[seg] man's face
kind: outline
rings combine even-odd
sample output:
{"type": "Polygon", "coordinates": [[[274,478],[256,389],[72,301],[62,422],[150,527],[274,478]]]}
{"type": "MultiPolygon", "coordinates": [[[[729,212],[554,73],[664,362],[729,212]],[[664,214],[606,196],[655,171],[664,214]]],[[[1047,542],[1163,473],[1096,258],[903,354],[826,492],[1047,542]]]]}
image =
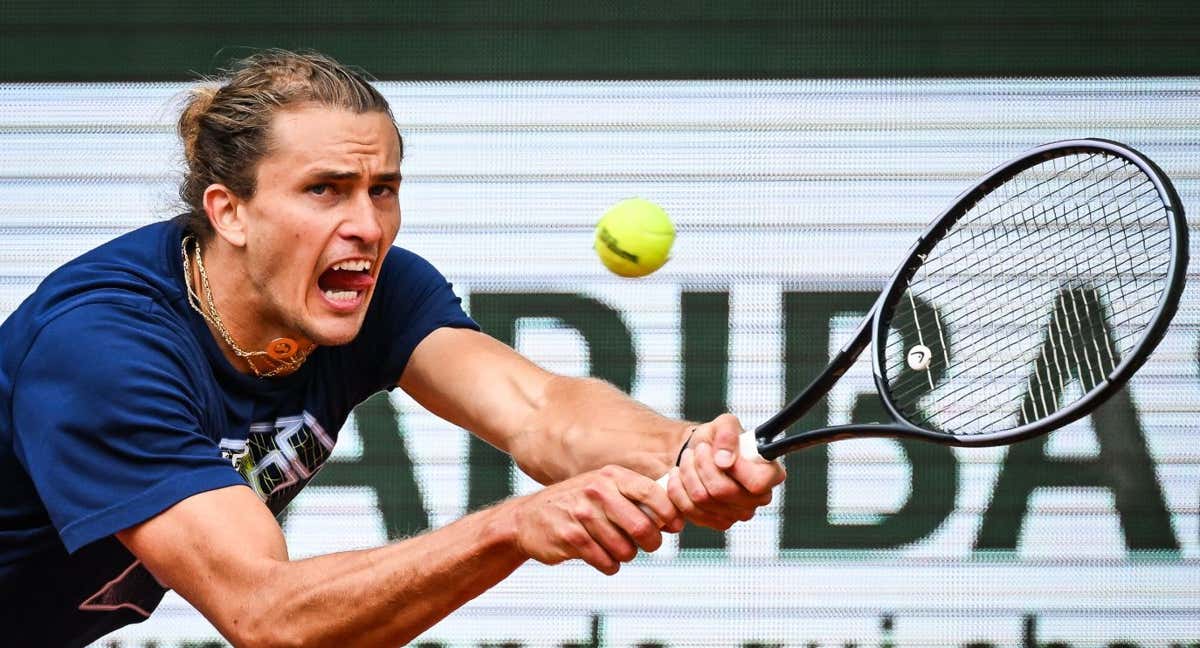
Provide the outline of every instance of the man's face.
{"type": "Polygon", "coordinates": [[[255,293],[258,310],[268,331],[281,329],[322,345],[346,344],[357,335],[365,316],[381,264],[399,229],[400,217],[398,196],[400,153],[397,131],[386,113],[371,112],[361,114],[310,104],[279,111],[273,120],[268,151],[258,165],[256,194],[250,201],[243,201],[238,209],[245,209],[246,236],[245,257],[247,278],[255,293]]]}

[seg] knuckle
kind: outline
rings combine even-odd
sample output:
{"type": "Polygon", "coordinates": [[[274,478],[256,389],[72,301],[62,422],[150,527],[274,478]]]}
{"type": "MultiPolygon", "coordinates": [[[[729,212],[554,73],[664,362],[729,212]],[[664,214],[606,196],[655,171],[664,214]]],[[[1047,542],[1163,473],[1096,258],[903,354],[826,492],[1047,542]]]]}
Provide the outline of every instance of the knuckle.
{"type": "Polygon", "coordinates": [[[656,530],[653,524],[647,519],[644,518],[639,520],[635,520],[629,523],[626,530],[635,538],[641,538],[653,533],[656,530]]]}
{"type": "Polygon", "coordinates": [[[590,500],[597,501],[604,499],[604,489],[601,484],[591,482],[584,485],[581,490],[583,495],[590,500]]]}
{"type": "Polygon", "coordinates": [[[746,489],[751,493],[760,494],[765,493],[769,494],[772,490],[774,485],[772,475],[756,474],[747,479],[746,489]]]}
{"type": "Polygon", "coordinates": [[[685,516],[688,516],[696,511],[695,503],[688,498],[684,497],[677,500],[673,497],[672,501],[678,511],[685,516]]]}
{"type": "Polygon", "coordinates": [[[739,490],[731,483],[727,481],[721,481],[710,486],[708,490],[714,499],[725,500],[734,498],[739,494],[739,490]]]}
{"type": "Polygon", "coordinates": [[[587,546],[590,537],[582,528],[572,526],[568,528],[561,533],[563,540],[572,546],[578,548],[587,546]]]}
{"type": "Polygon", "coordinates": [[[595,510],[591,505],[581,504],[574,507],[572,511],[572,516],[581,522],[586,522],[593,521],[596,517],[595,510]]]}

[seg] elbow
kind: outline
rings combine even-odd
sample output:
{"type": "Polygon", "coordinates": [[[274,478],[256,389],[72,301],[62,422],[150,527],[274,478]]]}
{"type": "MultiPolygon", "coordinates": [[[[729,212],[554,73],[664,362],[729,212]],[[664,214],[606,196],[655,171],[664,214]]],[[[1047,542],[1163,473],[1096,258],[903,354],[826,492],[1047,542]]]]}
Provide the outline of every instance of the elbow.
{"type": "Polygon", "coordinates": [[[225,606],[210,611],[215,614],[209,618],[233,646],[240,648],[285,648],[318,645],[322,638],[311,635],[320,627],[304,622],[302,610],[295,607],[299,599],[295,595],[265,588],[257,588],[253,591],[244,591],[225,599],[225,606]]]}

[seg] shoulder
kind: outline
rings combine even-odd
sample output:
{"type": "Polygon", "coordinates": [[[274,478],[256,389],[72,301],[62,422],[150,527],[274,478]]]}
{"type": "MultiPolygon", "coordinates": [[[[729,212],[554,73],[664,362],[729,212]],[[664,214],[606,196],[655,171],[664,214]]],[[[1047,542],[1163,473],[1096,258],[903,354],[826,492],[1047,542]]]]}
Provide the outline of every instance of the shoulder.
{"type": "Polygon", "coordinates": [[[434,330],[445,327],[478,329],[478,325],[463,312],[460,298],[454,293],[452,285],[434,265],[416,253],[394,246],[386,256],[363,326],[354,342],[337,352],[347,356],[342,366],[355,368],[354,374],[361,383],[352,388],[354,403],[379,389],[393,386],[401,375],[415,347],[434,330]]]}
{"type": "Polygon", "coordinates": [[[167,322],[170,303],[183,298],[179,275],[172,263],[182,266],[180,260],[170,257],[169,250],[177,246],[181,231],[175,221],[166,221],[147,226],[121,236],[68,262],[46,277],[38,287],[0,326],[0,367],[11,367],[15,355],[23,355],[36,339],[48,334],[71,338],[111,338],[116,333],[101,324],[114,324],[118,330],[128,325],[135,329],[138,323],[153,330],[157,324],[168,330],[177,326],[175,322],[167,322]]]}
{"type": "Polygon", "coordinates": [[[385,258],[383,267],[379,276],[390,282],[395,282],[401,285],[418,285],[432,283],[440,284],[446,281],[444,275],[429,261],[415,252],[403,248],[392,246],[385,258]]]}
{"type": "Polygon", "coordinates": [[[9,320],[20,320],[22,329],[39,328],[41,324],[55,318],[61,313],[89,303],[134,303],[165,302],[182,298],[181,226],[176,220],[154,223],[117,237],[67,262],[46,276],[33,293],[18,307],[9,320]]]}
{"type": "Polygon", "coordinates": [[[166,293],[168,297],[178,293],[179,275],[181,268],[181,242],[183,234],[182,223],[177,219],[153,223],[123,234],[69,261],[49,275],[36,292],[61,292],[65,286],[77,293],[87,289],[120,288],[143,293],[166,293]]]}
{"type": "Polygon", "coordinates": [[[412,251],[393,246],[386,256],[378,277],[378,281],[369,311],[368,320],[383,318],[395,323],[397,318],[411,317],[430,309],[441,311],[448,309],[455,311],[460,310],[460,301],[454,293],[452,284],[430,261],[412,251]]]}
{"type": "Polygon", "coordinates": [[[56,382],[84,384],[101,391],[127,387],[132,383],[190,374],[199,352],[170,313],[153,302],[145,300],[112,298],[90,300],[59,311],[41,325],[31,339],[15,373],[16,382],[33,374],[56,376],[56,382]]]}

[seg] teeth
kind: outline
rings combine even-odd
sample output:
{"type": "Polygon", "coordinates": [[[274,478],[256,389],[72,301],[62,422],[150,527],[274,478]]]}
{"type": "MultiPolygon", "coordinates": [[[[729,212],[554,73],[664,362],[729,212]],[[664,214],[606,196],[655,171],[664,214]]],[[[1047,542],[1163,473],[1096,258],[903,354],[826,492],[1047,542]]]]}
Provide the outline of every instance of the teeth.
{"type": "Polygon", "coordinates": [[[327,290],[323,292],[327,299],[331,301],[350,301],[356,299],[359,295],[361,291],[343,291],[327,290]]]}
{"type": "Polygon", "coordinates": [[[362,271],[369,271],[371,267],[371,260],[361,259],[363,260],[350,260],[337,263],[333,267],[334,270],[341,270],[361,272],[362,271]]]}

